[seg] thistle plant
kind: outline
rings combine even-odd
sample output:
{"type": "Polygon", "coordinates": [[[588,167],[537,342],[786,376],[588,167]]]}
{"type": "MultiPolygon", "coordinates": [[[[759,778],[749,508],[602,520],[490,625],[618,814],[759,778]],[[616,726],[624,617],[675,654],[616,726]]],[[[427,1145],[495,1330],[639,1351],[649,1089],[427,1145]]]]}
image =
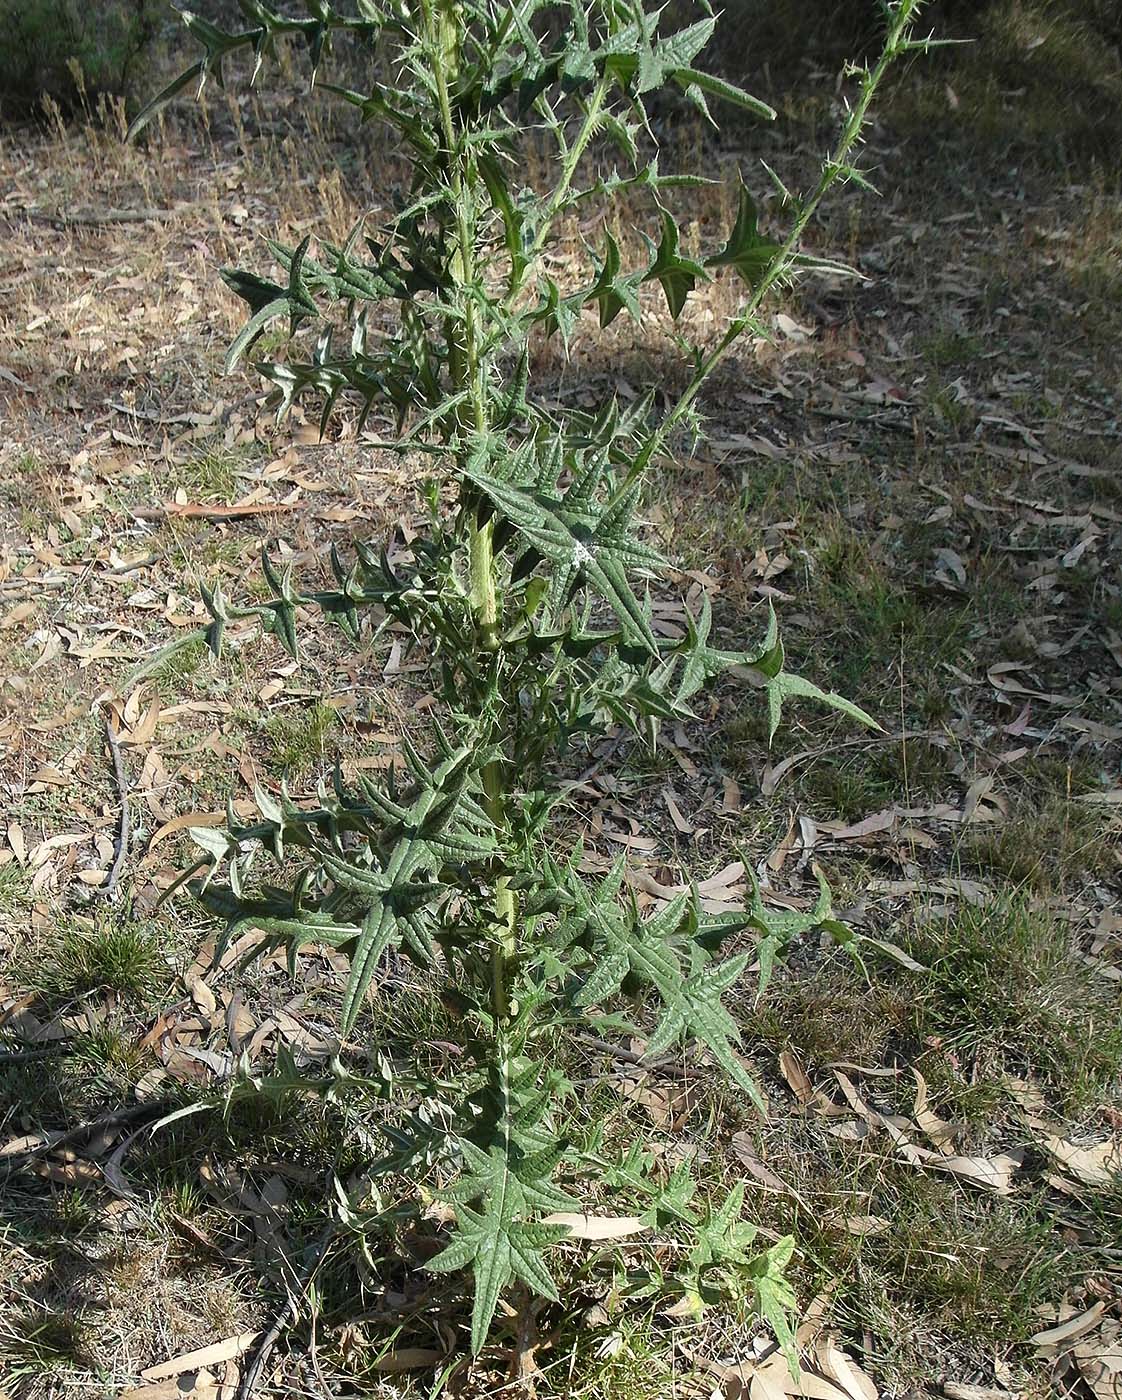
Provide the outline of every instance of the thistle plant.
{"type": "MultiPolygon", "coordinates": [[[[677,1290],[692,1311],[721,1296],[760,1310],[790,1347],[789,1238],[760,1250],[742,1214],[742,1189],[707,1207],[685,1166],[664,1177],[641,1145],[614,1146],[593,1130],[573,1131],[561,1045],[583,1033],[622,1035],[644,1024],[646,1058],[690,1043],[754,1103],[762,1097],[738,1052],[739,1028],[722,1000],[759,959],[760,983],[791,938],[822,928],[856,951],[858,936],[834,915],[825,883],[812,912],[774,914],[756,891],[743,912],[708,913],[694,888],[640,915],[623,858],[592,879],[580,843],[566,846],[555,815],[574,756],[611,731],[655,745],[661,722],[693,719],[696,696],[725,673],[750,667],[773,734],[787,699],[808,699],[873,725],[859,706],[789,671],[771,606],[754,642],[719,646],[705,595],[677,639],[655,630],[650,590],[669,568],[641,519],[644,475],[697,429],[697,397],[715,367],[743,335],[767,336],[761,312],[771,292],[801,274],[847,270],[801,250],[802,236],[830,187],[862,178],[853,162],[872,97],[890,63],[911,49],[916,0],[885,3],[886,42],[875,66],[852,70],[856,95],[814,186],[797,196],[773,178],[788,231],[769,235],[746,184],[722,247],[688,252],[672,206],[679,190],[707,182],[660,169],[650,113],[668,89],[707,120],[718,102],[767,121],[769,105],[697,66],[717,22],[710,12],[674,31],[641,0],[307,0],[299,18],[263,0],[239,0],[247,27],[230,33],[185,10],[181,17],[204,54],[138,117],[135,130],[188,85],[216,79],[239,50],[253,53],[253,79],[276,58],[279,40],[304,41],[315,86],[391,130],[413,173],[390,219],[361,219],[344,243],[268,244],[281,273],[223,272],[251,313],[227,356],[231,370],[275,321],[288,324],[286,355],[254,366],[273,386],[280,416],[306,395],[320,403],[322,425],[344,400],[357,403],[360,429],[373,408],[392,408],[398,435],[379,445],[423,459],[429,474],[429,527],[403,561],[371,543],[331,557],[334,587],[310,590],[265,558],[269,600],[248,607],[206,591],[215,653],[230,621],[255,618],[295,654],[301,614],[317,608],[355,642],[371,647],[388,630],[429,668],[443,711],[426,733],[402,738],[403,768],[382,784],[337,770],[312,807],[257,791],[258,820],[193,833],[202,855],[184,879],[232,933],[256,928],[270,947],[325,945],[345,951],[351,967],[340,1011],[341,1050],[325,1089],[381,1099],[384,1151],[368,1173],[417,1182],[417,1255],[431,1272],[473,1272],[472,1350],[483,1347],[504,1289],[557,1298],[549,1256],[597,1202],[629,1200],[642,1223],[679,1241],[673,1265],[652,1256],[645,1286],[677,1290]],[[678,343],[691,369],[685,389],[667,410],[649,393],[626,406],[561,410],[533,392],[536,345],[553,335],[565,342],[590,311],[605,328],[623,314],[642,324],[661,295],[674,323],[700,288],[722,274],[743,283],[743,304],[710,347],[678,343]],[[455,1076],[394,1063],[370,1037],[369,1004],[387,968],[405,958],[439,981],[462,1038],[455,1076]],[[567,226],[623,199],[650,220],[632,251],[601,220],[581,279],[561,285],[547,256],[567,226]],[[377,55],[380,79],[361,92],[325,80],[333,43],[350,37],[377,55]],[[548,151],[549,188],[526,187],[519,158],[530,138],[548,151]]],[[[288,1059],[271,1082],[316,1088],[288,1059]]]]}

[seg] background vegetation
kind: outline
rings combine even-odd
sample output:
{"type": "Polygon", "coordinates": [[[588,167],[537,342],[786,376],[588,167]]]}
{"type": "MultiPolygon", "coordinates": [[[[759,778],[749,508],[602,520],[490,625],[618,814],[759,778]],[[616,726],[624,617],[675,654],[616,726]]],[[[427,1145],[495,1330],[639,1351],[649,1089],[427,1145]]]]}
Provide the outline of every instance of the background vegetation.
{"type": "MultiPolygon", "coordinates": [[[[964,40],[964,46],[927,59],[920,76],[893,75],[895,88],[912,92],[911,123],[934,137],[970,125],[975,141],[995,142],[1024,155],[1057,149],[1076,162],[1116,151],[1122,83],[1118,51],[1122,41],[1122,10],[1111,0],[935,0],[925,10],[925,23],[942,37],[964,40]],[[947,100],[939,80],[952,86],[958,105],[947,100]]],[[[12,119],[36,115],[45,96],[73,111],[86,93],[125,96],[134,108],[149,96],[153,62],[175,66],[176,49],[183,50],[183,35],[164,0],[107,0],[93,7],[74,0],[0,0],[0,113],[12,119]]],[[[707,61],[737,81],[778,92],[789,90],[793,79],[869,54],[876,45],[880,22],[876,0],[807,0],[730,0],[707,61]]],[[[235,28],[244,21],[235,0],[200,0],[192,8],[209,19],[235,28]]]]}

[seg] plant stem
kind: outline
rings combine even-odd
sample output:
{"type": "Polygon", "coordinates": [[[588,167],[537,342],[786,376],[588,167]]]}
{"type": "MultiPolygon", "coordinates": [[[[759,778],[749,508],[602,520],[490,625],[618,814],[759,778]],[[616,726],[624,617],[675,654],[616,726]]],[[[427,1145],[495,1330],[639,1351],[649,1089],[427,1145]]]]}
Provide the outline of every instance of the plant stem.
{"type": "MultiPolygon", "coordinates": [[[[529,275],[548,238],[554,224],[565,204],[580,161],[599,125],[610,83],[604,75],[598,82],[586,106],[583,120],[571,145],[566,147],[558,182],[540,218],[535,235],[525,252],[525,265],[520,279],[510,287],[502,303],[502,311],[510,312],[525,286],[529,275]]],[[[500,320],[494,336],[497,341],[504,336],[500,320]]]]}
{"type": "MultiPolygon", "coordinates": [[[[444,144],[449,164],[451,195],[454,211],[456,244],[451,262],[452,277],[461,294],[462,328],[449,327],[450,364],[456,389],[468,389],[471,412],[470,422],[458,421],[465,455],[467,432],[483,437],[488,431],[485,353],[479,342],[477,306],[473,295],[477,276],[473,211],[478,175],[474,156],[461,148],[451,110],[449,79],[458,71],[460,31],[454,0],[437,0],[439,12],[434,16],[431,0],[422,0],[422,11],[429,35],[444,144]]],[[[492,520],[473,520],[469,528],[470,596],[483,651],[494,654],[498,651],[499,603],[496,586],[492,520]]],[[[507,968],[516,951],[516,903],[507,876],[497,879],[492,904],[500,935],[491,955],[491,1006],[496,1025],[509,1015],[507,968]]],[[[506,824],[502,763],[494,759],[483,769],[484,809],[500,832],[506,824]]]]}
{"type": "MultiPolygon", "coordinates": [[[[478,341],[477,310],[471,291],[476,276],[474,227],[469,203],[477,176],[472,156],[459,152],[449,93],[449,77],[458,67],[459,27],[451,0],[440,0],[439,18],[434,24],[430,0],[426,0],[422,8],[434,38],[434,66],[443,137],[450,166],[451,195],[454,208],[456,245],[451,264],[452,278],[462,294],[462,340],[460,327],[449,327],[452,373],[456,388],[468,390],[471,409],[471,424],[459,423],[462,435],[468,428],[482,436],[488,429],[484,362],[478,341]]],[[[470,537],[470,575],[472,606],[476,610],[484,650],[493,651],[497,646],[498,601],[495,588],[492,522],[472,523],[470,537]]]]}
{"type": "Polygon", "coordinates": [[[688,411],[709,375],[744,331],[756,323],[756,315],[770,289],[789,271],[806,227],[834,182],[848,171],[848,158],[862,136],[871,102],[890,64],[909,47],[908,30],[923,0],[902,0],[893,14],[878,62],[872,70],[866,69],[857,101],[851,110],[831,156],[824,160],[818,180],[810,195],[801,202],[799,212],[784,242],[775,252],[742,310],[738,313],[714,348],[706,355],[676,403],[652,433],[632,463],[615,499],[619,500],[642,473],[688,411]]]}
{"type": "Polygon", "coordinates": [[[580,161],[599,123],[609,83],[606,75],[601,77],[585,110],[585,117],[572,144],[568,147],[557,184],[540,221],[535,236],[527,250],[528,262],[533,260],[543,247],[555,220],[566,200],[580,161]]]}

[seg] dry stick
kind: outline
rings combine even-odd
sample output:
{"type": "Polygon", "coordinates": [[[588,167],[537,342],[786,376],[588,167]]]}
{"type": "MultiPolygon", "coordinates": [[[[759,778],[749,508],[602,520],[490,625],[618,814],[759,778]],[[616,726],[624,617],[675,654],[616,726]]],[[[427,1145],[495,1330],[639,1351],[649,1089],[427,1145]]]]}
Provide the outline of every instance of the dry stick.
{"type": "MultiPolygon", "coordinates": [[[[607,1054],[620,1061],[653,1073],[669,1073],[684,1079],[698,1079],[711,1077],[710,1071],[701,1066],[690,1066],[681,1063],[679,1057],[670,1055],[651,1060],[643,1054],[591,1035],[582,1034],[578,1037],[583,1044],[607,1054]]],[[[591,1079],[586,1082],[597,1082],[591,1079]]]]}
{"type": "Polygon", "coordinates": [[[131,834],[131,818],[129,800],[130,783],[110,711],[106,710],[105,723],[107,741],[112,759],[121,808],[119,829],[114,860],[105,883],[99,893],[110,899],[115,898],[117,885],[124,862],[127,857],[131,834]]]}
{"type": "Polygon", "coordinates": [[[82,213],[54,213],[26,208],[17,211],[33,221],[47,223],[60,227],[72,224],[78,225],[101,226],[117,224],[157,222],[166,221],[175,217],[174,211],[155,209],[125,210],[112,209],[100,212],[82,213]]]}
{"type": "MultiPolygon", "coordinates": [[[[283,1332],[295,1320],[297,1312],[297,1297],[290,1291],[285,1301],[255,1348],[252,1359],[242,1374],[233,1400],[250,1400],[259,1387],[263,1372],[283,1332]]],[[[301,1295],[305,1293],[312,1276],[323,1261],[335,1232],[335,1224],[333,1221],[323,1232],[309,1260],[297,1277],[297,1289],[301,1295]]]]}
{"type": "Polygon", "coordinates": [[[123,562],[104,571],[108,576],[121,577],[161,562],[164,556],[157,553],[152,553],[129,562],[123,562]]]}
{"type": "Polygon", "coordinates": [[[21,1170],[31,1162],[45,1156],[61,1147],[108,1129],[124,1126],[141,1118],[161,1114],[169,1108],[168,1103],[153,1100],[114,1111],[57,1133],[48,1134],[46,1140],[38,1146],[12,1155],[0,1162],[0,1179],[21,1170]]]}
{"type": "Polygon", "coordinates": [[[158,412],[124,404],[111,400],[105,400],[108,407],[125,417],[159,425],[212,426],[216,419],[216,414],[184,413],[165,415],[158,412]]]}
{"type": "Polygon", "coordinates": [[[542,1343],[537,1325],[537,1314],[540,1302],[524,1283],[519,1289],[516,1310],[515,1340],[511,1351],[507,1377],[528,1400],[536,1400],[536,1379],[541,1373],[535,1358],[535,1352],[542,1343]]]}
{"type": "Polygon", "coordinates": [[[28,579],[21,577],[0,581],[0,593],[4,594],[26,592],[37,594],[45,589],[57,589],[69,586],[71,582],[69,578],[34,578],[28,579]]]}
{"type": "Polygon", "coordinates": [[[112,711],[105,710],[105,739],[113,760],[113,775],[116,779],[116,790],[120,799],[120,824],[116,838],[116,852],[113,856],[113,862],[104,883],[98,893],[111,900],[116,894],[116,887],[129,850],[129,844],[133,832],[132,817],[129,812],[129,778],[112,719],[112,711]]]}
{"type": "Polygon", "coordinates": [[[50,1046],[7,1052],[0,1052],[0,1067],[21,1063],[53,1058],[66,1053],[67,1041],[63,1040],[50,1046]]]}
{"type": "Polygon", "coordinates": [[[279,514],[304,508],[302,502],[272,502],[241,502],[229,504],[192,503],[180,504],[173,502],[151,507],[133,507],[129,512],[135,520],[160,522],[174,518],[189,518],[206,519],[218,521],[271,514],[279,514]]]}

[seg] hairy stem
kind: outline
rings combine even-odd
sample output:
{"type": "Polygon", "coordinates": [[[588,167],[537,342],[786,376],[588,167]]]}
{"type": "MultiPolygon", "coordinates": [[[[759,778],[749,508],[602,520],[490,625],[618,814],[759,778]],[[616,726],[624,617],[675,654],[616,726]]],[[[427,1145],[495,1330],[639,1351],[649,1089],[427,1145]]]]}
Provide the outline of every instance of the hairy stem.
{"type": "Polygon", "coordinates": [[[542,250],[557,216],[563,207],[567,198],[580,161],[599,124],[609,86],[608,78],[604,75],[599,81],[586,107],[583,121],[571,145],[567,149],[558,181],[539,222],[536,234],[527,251],[528,261],[532,261],[542,250]]]}
{"type": "MultiPolygon", "coordinates": [[[[439,8],[434,14],[433,0],[421,0],[430,43],[443,140],[449,164],[450,189],[455,221],[455,243],[451,266],[452,277],[461,294],[462,324],[449,328],[450,364],[456,389],[469,391],[470,416],[466,422],[460,414],[459,429],[465,454],[469,432],[481,437],[488,432],[485,349],[481,346],[474,290],[478,274],[475,252],[474,198],[479,182],[475,156],[459,140],[452,113],[449,84],[459,68],[460,27],[454,0],[436,0],[439,8]]],[[[483,652],[497,652],[500,611],[496,584],[492,520],[475,520],[469,526],[470,596],[483,652]]],[[[496,881],[493,908],[499,936],[491,956],[491,1005],[496,1024],[509,1016],[508,964],[516,952],[517,918],[515,896],[505,875],[496,881]]],[[[502,763],[493,760],[483,768],[484,805],[490,819],[500,831],[506,824],[502,763]]]]}

